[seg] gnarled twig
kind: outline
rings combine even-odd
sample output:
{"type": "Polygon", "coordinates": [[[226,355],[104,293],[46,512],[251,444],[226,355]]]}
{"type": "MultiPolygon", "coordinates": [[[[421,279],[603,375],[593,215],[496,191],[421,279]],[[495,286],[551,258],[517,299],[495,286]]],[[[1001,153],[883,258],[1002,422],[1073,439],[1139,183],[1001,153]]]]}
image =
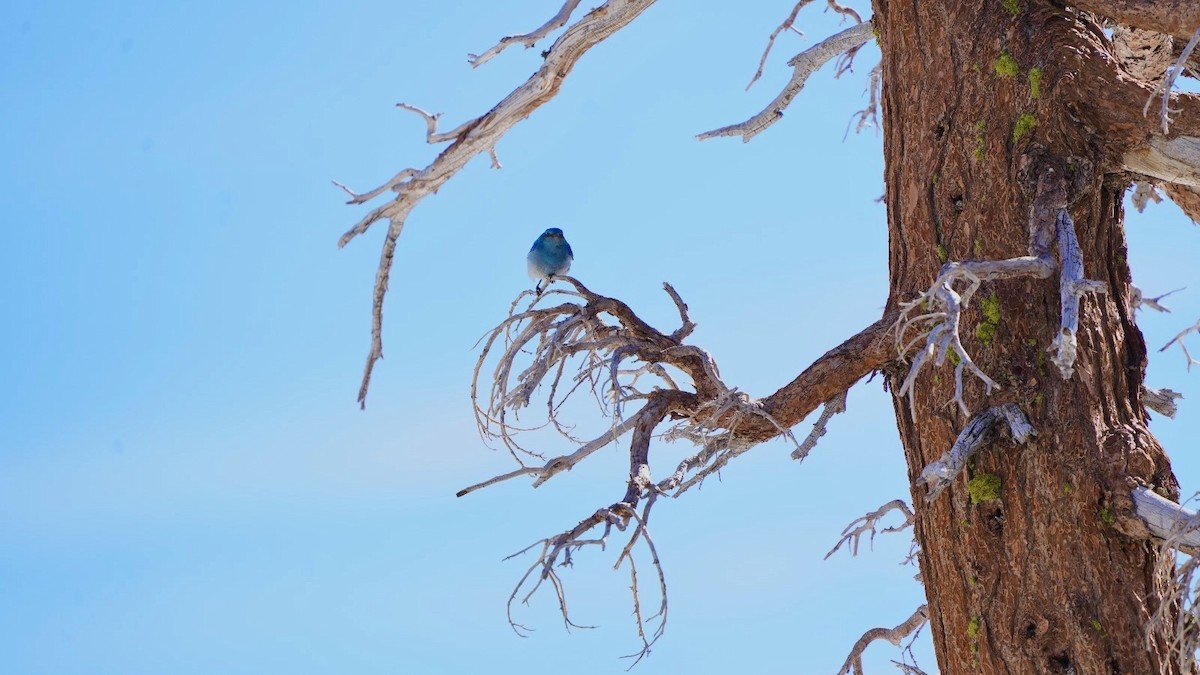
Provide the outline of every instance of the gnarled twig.
{"type": "Polygon", "coordinates": [[[842,55],[859,49],[871,36],[872,25],[869,21],[849,28],[826,39],[789,60],[788,65],[793,67],[793,74],[788,84],[765,109],[743,122],[726,126],[699,134],[696,138],[703,140],[720,136],[741,136],[746,143],[777,121],[794,98],[803,88],[807,79],[824,64],[842,55]]]}

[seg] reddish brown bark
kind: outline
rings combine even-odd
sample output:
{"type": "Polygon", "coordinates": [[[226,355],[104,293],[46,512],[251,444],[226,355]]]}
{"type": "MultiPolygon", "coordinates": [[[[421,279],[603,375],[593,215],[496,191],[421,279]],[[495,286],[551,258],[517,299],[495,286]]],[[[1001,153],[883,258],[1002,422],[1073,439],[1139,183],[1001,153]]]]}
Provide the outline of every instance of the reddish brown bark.
{"type": "MultiPolygon", "coordinates": [[[[941,673],[1175,673],[1160,636],[1142,632],[1160,597],[1152,572],[1157,554],[1153,545],[1123,535],[1116,526],[1129,509],[1129,480],[1178,491],[1167,459],[1148,429],[1139,394],[1147,351],[1127,306],[1129,283],[1121,199],[1127,181],[1111,177],[1125,148],[1152,131],[1153,122],[1139,119],[1142,100],[1109,102],[1118,92],[1097,86],[1117,78],[1101,31],[1087,16],[1040,2],[1021,2],[1015,16],[1000,2],[875,0],[875,18],[884,54],[883,114],[890,241],[891,309],[929,286],[945,258],[996,259],[1027,255],[1027,219],[1038,177],[1051,168],[1068,179],[1068,198],[1084,257],[1086,277],[1107,283],[1109,293],[1083,300],[1075,374],[1064,381],[1046,355],[1060,323],[1058,279],[994,282],[978,294],[999,299],[1002,319],[989,344],[974,335],[979,302],[965,313],[964,342],[980,366],[1004,387],[985,400],[980,383],[968,381],[966,399],[973,410],[1014,401],[1026,411],[1040,436],[1026,447],[999,441],[981,451],[965,474],[932,505],[914,488],[921,570],[928,594],[931,628],[941,673]],[[985,473],[1000,478],[999,499],[972,504],[967,481],[985,473]]],[[[929,369],[917,380],[915,421],[910,418],[908,400],[894,401],[911,479],[948,449],[968,419],[946,404],[953,396],[953,376],[929,369]]]]}
{"type": "Polygon", "coordinates": [[[1200,190],[1181,185],[1169,184],[1164,186],[1167,196],[1175,202],[1180,208],[1193,222],[1200,223],[1200,190]]]}
{"type": "Polygon", "coordinates": [[[1200,3],[1190,0],[1077,0],[1074,4],[1080,8],[1104,16],[1122,24],[1146,30],[1175,35],[1186,40],[1200,27],[1200,3]]]}

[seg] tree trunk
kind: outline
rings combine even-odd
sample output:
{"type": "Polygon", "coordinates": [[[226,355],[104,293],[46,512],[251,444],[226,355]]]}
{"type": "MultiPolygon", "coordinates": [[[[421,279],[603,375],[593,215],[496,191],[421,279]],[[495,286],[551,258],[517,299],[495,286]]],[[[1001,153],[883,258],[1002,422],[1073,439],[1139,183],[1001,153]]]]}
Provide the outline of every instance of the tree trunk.
{"type": "Polygon", "coordinates": [[[1023,447],[1001,438],[982,449],[954,485],[929,505],[916,480],[922,469],[945,452],[969,419],[947,403],[955,396],[952,366],[925,369],[914,388],[915,420],[910,416],[908,399],[894,401],[917,508],[916,533],[937,658],[942,673],[1177,673],[1160,634],[1144,632],[1161,596],[1153,571],[1159,553],[1154,545],[1121,534],[1120,525],[1131,510],[1130,481],[1142,482],[1177,500],[1178,488],[1167,458],[1148,430],[1140,393],[1147,351],[1128,305],[1130,280],[1122,222],[1125,181],[1117,174],[1125,146],[1110,131],[1122,121],[1106,118],[1105,93],[1088,71],[1106,49],[1103,31],[1085,14],[1026,0],[876,2],[874,18],[884,55],[883,112],[890,247],[890,309],[927,289],[945,260],[998,259],[1027,255],[1030,206],[1040,177],[1052,170],[1067,180],[1067,198],[1084,257],[1085,277],[1106,283],[1108,294],[1086,296],[1080,312],[1079,353],[1073,376],[1064,380],[1045,352],[1059,330],[1060,308],[1058,278],[986,283],[963,316],[963,342],[976,361],[1002,388],[986,398],[981,381],[965,379],[964,399],[974,414],[993,404],[1018,403],[1040,435],[1023,447]],[[1000,304],[999,324],[977,332],[983,301],[1000,304]],[[991,476],[1000,479],[997,497],[987,494],[991,476]]]}

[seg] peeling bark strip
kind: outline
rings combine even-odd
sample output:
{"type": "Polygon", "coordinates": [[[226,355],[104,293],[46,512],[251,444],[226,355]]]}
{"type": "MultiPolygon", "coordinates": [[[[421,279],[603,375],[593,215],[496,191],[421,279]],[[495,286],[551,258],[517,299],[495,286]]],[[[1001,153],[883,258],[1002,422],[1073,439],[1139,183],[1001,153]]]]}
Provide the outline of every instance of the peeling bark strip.
{"type": "MultiPolygon", "coordinates": [[[[358,396],[359,406],[364,407],[374,365],[382,356],[382,312],[397,240],[411,211],[422,199],[435,192],[477,155],[494,152],[495,145],[506,132],[556,95],[564,79],[584,53],[629,23],[653,4],[655,0],[609,0],[573,23],[551,46],[541,67],[526,81],[484,114],[448,132],[436,133],[437,117],[407,104],[399,106],[421,115],[427,123],[427,142],[434,143],[453,141],[424,169],[406,168],[384,184],[366,193],[357,194],[341,185],[351,195],[350,204],[362,204],[389,190],[398,194],[391,202],[375,208],[339,239],[340,248],[381,220],[387,220],[389,225],[381,253],[373,294],[371,343],[358,396]]],[[[472,59],[472,65],[479,65],[510,45],[563,24],[578,2],[566,2],[556,17],[529,36],[506,38],[481,56],[472,59]]]]}

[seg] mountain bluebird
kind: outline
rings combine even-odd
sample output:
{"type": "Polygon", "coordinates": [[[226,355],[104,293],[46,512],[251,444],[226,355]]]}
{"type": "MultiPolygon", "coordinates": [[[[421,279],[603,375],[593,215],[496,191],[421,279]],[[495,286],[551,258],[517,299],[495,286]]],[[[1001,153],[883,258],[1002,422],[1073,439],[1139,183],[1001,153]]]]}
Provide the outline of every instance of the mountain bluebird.
{"type": "Polygon", "coordinates": [[[542,280],[546,281],[548,286],[555,276],[564,275],[569,271],[573,258],[573,253],[569,243],[565,240],[562,230],[558,228],[549,228],[536,239],[527,256],[529,277],[538,281],[535,291],[539,295],[542,291],[542,280]]]}

